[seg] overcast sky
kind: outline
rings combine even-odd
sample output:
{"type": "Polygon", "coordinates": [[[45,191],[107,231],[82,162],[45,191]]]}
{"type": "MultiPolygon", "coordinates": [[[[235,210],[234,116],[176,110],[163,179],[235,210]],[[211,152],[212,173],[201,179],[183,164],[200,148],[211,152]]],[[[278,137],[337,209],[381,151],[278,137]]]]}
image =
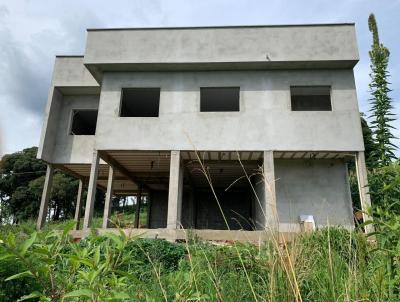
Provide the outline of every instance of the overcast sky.
{"type": "MultiPolygon", "coordinates": [[[[369,107],[368,101],[369,65],[368,51],[371,43],[371,35],[368,30],[367,21],[369,13],[374,12],[377,19],[381,41],[391,52],[389,68],[393,91],[391,95],[395,107],[394,112],[400,119],[400,0],[337,0],[333,1],[311,0],[298,1],[292,0],[261,1],[206,0],[196,1],[182,0],[154,1],[150,0],[134,1],[67,0],[63,1],[53,0],[0,0],[0,154],[7,153],[38,145],[42,123],[43,114],[49,88],[55,54],[83,54],[85,48],[86,28],[187,26],[286,24],[317,23],[356,22],[356,26],[360,56],[360,61],[354,69],[361,112],[367,112],[369,107]]],[[[400,130],[400,120],[393,125],[400,130]]],[[[400,138],[400,131],[396,130],[394,134],[400,138]]]]}

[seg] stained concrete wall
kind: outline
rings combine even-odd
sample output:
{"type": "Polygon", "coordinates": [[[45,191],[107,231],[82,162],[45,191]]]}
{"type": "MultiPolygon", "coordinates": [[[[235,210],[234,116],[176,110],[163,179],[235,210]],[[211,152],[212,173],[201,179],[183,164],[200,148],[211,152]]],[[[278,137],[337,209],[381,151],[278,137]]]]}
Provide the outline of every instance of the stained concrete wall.
{"type": "MultiPolygon", "coordinates": [[[[217,191],[217,195],[219,200],[220,205],[230,228],[231,229],[245,229],[249,230],[252,229],[252,209],[251,194],[249,190],[242,190],[244,191],[233,192],[217,191]]],[[[227,229],[226,223],[216,200],[211,191],[198,191],[195,196],[196,200],[196,229],[218,229],[222,230],[227,229]]]]}
{"type": "MultiPolygon", "coordinates": [[[[216,201],[211,191],[197,191],[191,196],[190,192],[185,190],[183,193],[182,206],[182,227],[185,229],[197,228],[195,229],[227,229],[226,224],[216,201]]],[[[224,213],[231,229],[252,229],[252,204],[249,190],[245,190],[240,192],[217,192],[224,213]]],[[[167,221],[168,199],[168,193],[164,191],[153,191],[152,196],[150,222],[150,228],[162,228],[166,227],[167,221]]]]}
{"type": "Polygon", "coordinates": [[[290,230],[298,230],[299,226],[299,215],[304,214],[309,215],[313,215],[317,225],[321,226],[332,225],[341,225],[349,227],[353,226],[353,219],[349,186],[347,179],[347,171],[346,164],[340,160],[275,160],[275,167],[277,206],[281,231],[290,230]]]}
{"type": "Polygon", "coordinates": [[[168,198],[168,191],[153,191],[151,196],[150,223],[150,228],[165,228],[167,225],[168,198]]]}
{"type": "Polygon", "coordinates": [[[131,150],[193,150],[193,145],[200,150],[246,150],[283,150],[348,151],[363,150],[363,145],[356,92],[352,70],[293,71],[193,72],[157,72],[105,73],[100,99],[98,125],[96,136],[96,149],[131,150]],[[122,87],[161,87],[159,117],[119,117],[122,87]],[[330,85],[332,89],[332,111],[319,112],[291,111],[290,92],[290,85],[330,85]],[[200,112],[200,86],[240,86],[240,112],[200,112]]]}

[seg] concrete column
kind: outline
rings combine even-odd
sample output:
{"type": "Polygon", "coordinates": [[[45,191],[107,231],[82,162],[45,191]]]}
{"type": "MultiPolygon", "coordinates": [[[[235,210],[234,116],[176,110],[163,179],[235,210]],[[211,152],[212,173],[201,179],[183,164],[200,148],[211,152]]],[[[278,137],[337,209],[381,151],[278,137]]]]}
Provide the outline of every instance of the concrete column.
{"type": "Polygon", "coordinates": [[[37,229],[40,230],[43,226],[46,220],[48,208],[48,204],[50,197],[52,185],[54,169],[52,165],[48,164],[47,167],[44,185],[42,194],[41,198],[41,202],[39,212],[37,223],[37,229]]]}
{"type": "Polygon", "coordinates": [[[259,200],[264,203],[262,206],[265,214],[264,228],[270,228],[274,229],[278,227],[278,220],[276,199],[275,180],[275,173],[274,162],[273,151],[264,151],[263,164],[264,188],[264,200],[259,200]]]}
{"type": "Polygon", "coordinates": [[[109,219],[111,214],[112,204],[113,193],[114,173],[114,167],[110,165],[109,168],[108,180],[107,185],[107,192],[106,192],[104,208],[103,219],[102,228],[107,228],[109,225],[109,219]]]}
{"type": "Polygon", "coordinates": [[[96,191],[98,174],[99,166],[99,155],[97,150],[94,150],[93,153],[91,168],[89,180],[87,197],[85,209],[85,215],[84,220],[83,229],[87,229],[90,227],[93,215],[93,213],[96,191]]]}
{"type": "MultiPolygon", "coordinates": [[[[356,169],[358,184],[361,207],[363,212],[363,222],[373,219],[367,214],[367,210],[371,207],[371,202],[369,192],[367,173],[364,151],[356,153],[356,169]]],[[[364,232],[369,233],[374,231],[373,225],[367,225],[364,232]]]]}
{"type": "Polygon", "coordinates": [[[151,208],[152,196],[152,192],[150,191],[148,192],[147,203],[147,215],[146,228],[150,228],[151,226],[151,208]]]}
{"type": "Polygon", "coordinates": [[[169,190],[168,199],[167,229],[177,229],[181,227],[182,198],[183,182],[183,165],[181,164],[181,160],[180,151],[171,151],[170,166],[169,190]]]}
{"type": "Polygon", "coordinates": [[[76,221],[75,229],[78,230],[79,230],[80,224],[80,219],[82,203],[83,189],[84,185],[82,179],[79,179],[79,183],[77,195],[76,206],[74,218],[75,223],[76,221]]]}
{"type": "Polygon", "coordinates": [[[142,187],[143,186],[139,185],[139,191],[137,195],[137,200],[135,216],[134,226],[135,228],[139,228],[141,204],[142,194],[142,187]]]}

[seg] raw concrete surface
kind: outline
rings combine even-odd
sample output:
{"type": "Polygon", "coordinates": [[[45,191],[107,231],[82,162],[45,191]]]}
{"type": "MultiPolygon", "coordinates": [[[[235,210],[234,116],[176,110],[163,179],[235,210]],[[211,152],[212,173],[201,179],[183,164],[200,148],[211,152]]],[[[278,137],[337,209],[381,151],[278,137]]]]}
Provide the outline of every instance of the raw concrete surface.
{"type": "Polygon", "coordinates": [[[275,160],[275,167],[277,204],[280,226],[282,231],[291,231],[298,228],[299,224],[299,215],[313,215],[317,226],[336,225],[342,225],[350,228],[354,226],[350,192],[346,174],[347,172],[346,164],[340,160],[275,160]]]}
{"type": "Polygon", "coordinates": [[[243,151],[256,150],[319,151],[323,150],[348,151],[363,150],[359,112],[352,70],[326,70],[322,71],[279,71],[211,72],[105,73],[99,107],[98,126],[96,136],[96,148],[108,150],[193,150],[194,146],[197,150],[234,150],[243,151]],[[161,87],[159,117],[145,118],[119,117],[121,91],[123,87],[161,87]],[[332,111],[318,112],[293,112],[290,108],[290,85],[332,85],[332,111]],[[239,86],[241,90],[240,95],[240,112],[200,112],[200,87],[239,86]]]}
{"type": "Polygon", "coordinates": [[[342,68],[352,68],[358,60],[358,51],[356,41],[354,24],[338,24],[334,25],[264,26],[238,27],[178,28],[99,30],[89,30],[84,63],[101,83],[102,78],[101,70],[113,71],[130,69],[134,70],[150,68],[154,70],[175,70],[188,64],[192,64],[197,69],[208,68],[228,70],[235,66],[242,69],[263,68],[286,68],[290,65],[305,68],[320,66],[342,68]]]}

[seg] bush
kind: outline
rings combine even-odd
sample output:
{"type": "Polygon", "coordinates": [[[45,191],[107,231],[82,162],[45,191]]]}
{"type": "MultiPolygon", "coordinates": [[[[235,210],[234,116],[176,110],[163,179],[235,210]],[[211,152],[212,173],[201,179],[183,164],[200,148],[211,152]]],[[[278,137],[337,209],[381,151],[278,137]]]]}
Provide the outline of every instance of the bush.
{"type": "MultiPolygon", "coordinates": [[[[30,278],[17,279],[9,281],[4,281],[9,277],[18,273],[24,271],[24,265],[14,259],[4,259],[0,261],[0,301],[5,302],[14,302],[18,300],[21,296],[30,294],[31,292],[43,290],[42,289],[39,284],[34,279],[30,278]]],[[[0,246],[0,255],[4,255],[4,251],[2,251],[0,246]]]]}
{"type": "MultiPolygon", "coordinates": [[[[387,245],[378,250],[376,245],[368,243],[362,234],[335,228],[324,229],[310,234],[304,234],[288,244],[281,244],[272,240],[261,246],[235,243],[224,246],[217,246],[207,243],[197,242],[185,245],[161,240],[129,239],[124,235],[106,234],[102,236],[92,235],[78,243],[72,241],[66,228],[64,232],[54,231],[24,235],[21,241],[10,231],[0,248],[0,257],[9,264],[3,266],[2,274],[11,275],[21,283],[1,280],[2,294],[12,300],[32,290],[31,296],[47,301],[251,301],[399,301],[399,293],[396,289],[398,278],[397,265],[392,272],[386,264],[387,255],[383,250],[387,245]]],[[[381,230],[390,234],[391,260],[399,259],[395,249],[396,233],[390,227],[381,230]]]]}

